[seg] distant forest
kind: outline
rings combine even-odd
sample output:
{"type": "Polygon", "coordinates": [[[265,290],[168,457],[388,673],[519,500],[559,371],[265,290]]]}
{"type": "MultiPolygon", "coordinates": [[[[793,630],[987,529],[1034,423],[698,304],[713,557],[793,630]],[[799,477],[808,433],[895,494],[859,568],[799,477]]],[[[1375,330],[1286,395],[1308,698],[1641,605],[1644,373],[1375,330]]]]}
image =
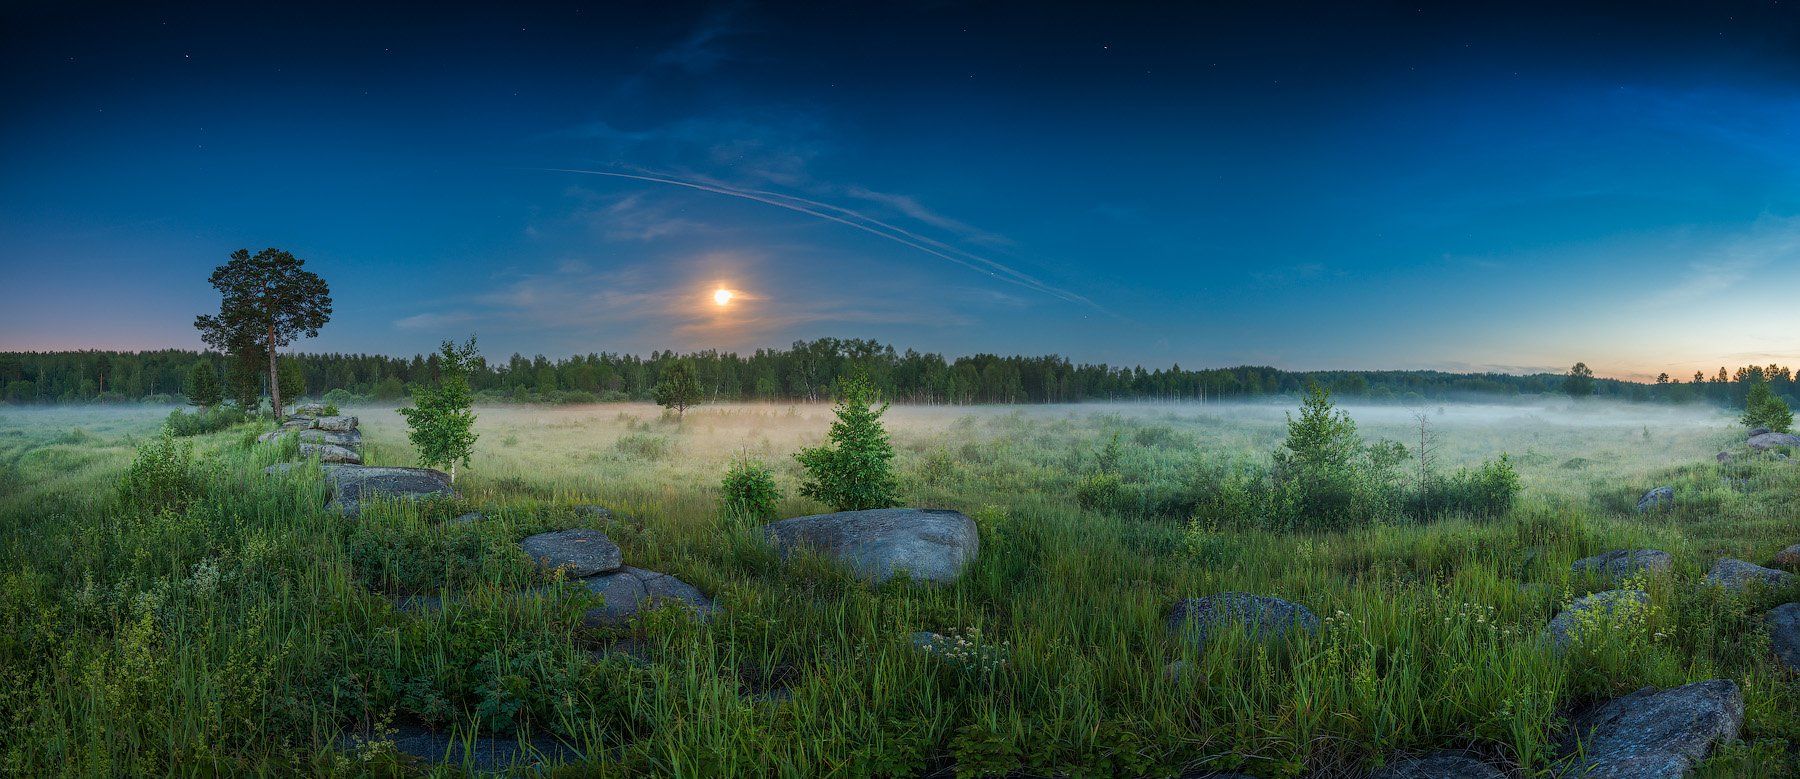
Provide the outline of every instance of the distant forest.
{"type": "MultiPolygon", "coordinates": [[[[954,358],[908,350],[903,352],[871,340],[825,338],[745,355],[714,351],[685,354],[654,352],[648,356],[595,352],[556,360],[515,354],[505,361],[480,360],[471,381],[480,399],[490,402],[575,402],[647,400],[663,371],[676,360],[689,360],[711,400],[824,400],[838,379],[856,371],[866,373],[887,399],[920,403],[1042,403],[1139,400],[1234,400],[1296,393],[1315,381],[1339,397],[1395,402],[1440,400],[1463,395],[1538,395],[1564,393],[1566,377],[1560,374],[1519,375],[1430,371],[1289,371],[1263,366],[1188,370],[1178,365],[1163,369],[1073,363],[1065,357],[976,355],[954,358]]],[[[12,404],[103,402],[182,402],[186,379],[196,361],[206,361],[223,374],[230,358],[213,352],[145,351],[0,352],[0,400],[12,404]]],[[[335,389],[355,400],[397,400],[406,396],[411,385],[435,379],[437,355],[402,358],[378,355],[301,353],[282,357],[300,367],[307,397],[319,397],[335,389]]],[[[1794,398],[1794,376],[1787,368],[1752,366],[1729,373],[1645,383],[1593,378],[1592,396],[1635,401],[1740,403],[1751,382],[1767,378],[1778,395],[1794,398]]]]}

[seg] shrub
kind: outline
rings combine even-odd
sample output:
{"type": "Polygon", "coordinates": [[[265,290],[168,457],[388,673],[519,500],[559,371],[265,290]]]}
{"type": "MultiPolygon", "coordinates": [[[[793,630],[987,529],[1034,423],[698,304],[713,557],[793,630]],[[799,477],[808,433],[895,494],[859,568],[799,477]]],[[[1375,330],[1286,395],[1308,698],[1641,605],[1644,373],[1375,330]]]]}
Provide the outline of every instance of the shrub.
{"type": "Polygon", "coordinates": [[[347,389],[341,388],[335,388],[325,393],[322,400],[329,408],[333,409],[349,405],[353,402],[355,398],[347,389]]]}
{"type": "Polygon", "coordinates": [[[621,437],[614,443],[615,450],[621,454],[631,458],[649,461],[659,461],[668,457],[672,449],[668,439],[661,436],[633,433],[621,437]]]}
{"type": "Polygon", "coordinates": [[[1748,427],[1764,427],[1777,432],[1788,432],[1793,423],[1793,414],[1785,402],[1775,394],[1766,382],[1756,382],[1751,387],[1746,397],[1746,410],[1740,420],[1748,427]]]}
{"type": "Polygon", "coordinates": [[[721,484],[722,509],[728,518],[740,518],[758,521],[767,521],[775,518],[779,509],[781,494],[771,470],[761,463],[745,459],[732,463],[721,484]]]}
{"type": "Polygon", "coordinates": [[[1121,478],[1115,473],[1103,471],[1086,476],[1076,485],[1076,502],[1085,510],[1101,512],[1117,512],[1125,505],[1126,490],[1121,478]]]}
{"type": "Polygon", "coordinates": [[[1499,516],[1510,510],[1521,488],[1519,478],[1508,457],[1503,454],[1496,460],[1486,462],[1474,469],[1462,468],[1451,476],[1430,479],[1409,497],[1408,513],[1419,519],[1434,519],[1451,514],[1488,517],[1499,516]]]}
{"type": "Polygon", "coordinates": [[[179,508],[193,499],[199,492],[199,482],[192,470],[192,451],[189,445],[175,442],[173,433],[165,429],[161,435],[140,445],[133,461],[119,487],[121,501],[132,506],[151,509],[179,508]]]}
{"type": "Polygon", "coordinates": [[[173,409],[165,421],[165,427],[173,436],[182,437],[198,435],[220,431],[247,420],[248,416],[243,410],[235,407],[216,405],[208,409],[189,413],[173,409]]]}
{"type": "Polygon", "coordinates": [[[1364,445],[1353,421],[1330,402],[1328,393],[1316,384],[1310,386],[1298,419],[1288,417],[1289,437],[1275,454],[1274,488],[1270,506],[1271,518],[1283,528],[1343,529],[1367,523],[1391,511],[1395,502],[1394,467],[1405,452],[1387,444],[1364,445]]]}
{"type": "Polygon", "coordinates": [[[896,480],[890,467],[894,453],[888,434],[879,419],[889,405],[874,406],[874,391],[864,376],[855,376],[841,385],[835,420],[827,436],[832,446],[803,449],[794,456],[806,470],[809,478],[801,486],[801,494],[842,511],[890,507],[898,503],[896,480]]]}

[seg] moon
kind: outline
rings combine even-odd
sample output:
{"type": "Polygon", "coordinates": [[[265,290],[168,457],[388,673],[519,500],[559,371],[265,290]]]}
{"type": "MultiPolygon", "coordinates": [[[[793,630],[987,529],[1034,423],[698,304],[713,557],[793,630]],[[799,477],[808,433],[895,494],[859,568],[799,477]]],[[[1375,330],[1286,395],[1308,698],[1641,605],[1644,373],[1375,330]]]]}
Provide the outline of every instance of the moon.
{"type": "Polygon", "coordinates": [[[722,307],[728,305],[734,296],[734,292],[728,289],[720,288],[715,291],[712,296],[715,304],[722,307]]]}

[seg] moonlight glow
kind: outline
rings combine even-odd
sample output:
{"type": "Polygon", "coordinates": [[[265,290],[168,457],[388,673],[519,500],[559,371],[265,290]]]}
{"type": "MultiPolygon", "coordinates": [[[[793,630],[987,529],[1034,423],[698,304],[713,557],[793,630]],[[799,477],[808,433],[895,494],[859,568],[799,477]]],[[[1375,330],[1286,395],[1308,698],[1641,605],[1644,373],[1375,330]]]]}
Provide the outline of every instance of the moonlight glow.
{"type": "Polygon", "coordinates": [[[733,291],[721,288],[715,291],[712,296],[715,304],[722,307],[728,305],[734,296],[733,291]]]}

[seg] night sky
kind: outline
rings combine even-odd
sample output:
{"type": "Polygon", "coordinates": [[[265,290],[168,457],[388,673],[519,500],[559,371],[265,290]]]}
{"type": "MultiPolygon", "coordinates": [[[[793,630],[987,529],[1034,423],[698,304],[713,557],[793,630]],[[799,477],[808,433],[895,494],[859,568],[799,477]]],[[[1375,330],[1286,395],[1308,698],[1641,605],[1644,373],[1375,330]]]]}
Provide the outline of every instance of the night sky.
{"type": "Polygon", "coordinates": [[[1800,3],[1461,8],[1462,4],[1232,4],[1215,9],[1054,8],[1053,4],[572,4],[481,9],[309,4],[153,4],[8,3],[0,25],[0,349],[199,347],[192,317],[217,308],[205,277],[237,247],[290,249],[333,285],[334,321],[302,350],[409,354],[476,332],[488,356],[715,348],[745,351],[818,336],[865,337],[941,353],[1056,353],[1115,364],[1537,371],[1586,360],[1604,375],[1640,376],[1800,358],[1800,3]],[[718,287],[738,293],[726,307],[712,302],[718,287]]]}

